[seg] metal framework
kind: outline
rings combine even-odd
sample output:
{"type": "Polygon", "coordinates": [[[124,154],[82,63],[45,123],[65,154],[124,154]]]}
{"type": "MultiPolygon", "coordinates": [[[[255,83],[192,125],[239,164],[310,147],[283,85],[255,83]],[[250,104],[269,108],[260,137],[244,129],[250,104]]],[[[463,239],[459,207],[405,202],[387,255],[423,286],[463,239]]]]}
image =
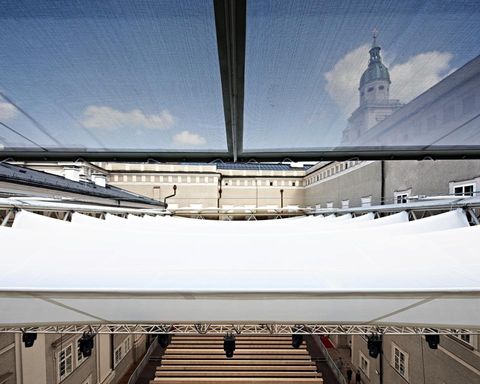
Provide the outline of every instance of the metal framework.
{"type": "Polygon", "coordinates": [[[169,211],[161,209],[128,208],[49,201],[47,206],[35,200],[9,199],[0,199],[0,226],[6,226],[13,218],[16,211],[21,209],[29,211],[42,212],[48,216],[53,215],[62,220],[69,220],[70,213],[75,212],[93,214],[101,218],[107,213],[123,216],[130,214],[139,215],[152,215],[156,216],[171,215],[192,217],[198,219],[212,219],[233,220],[237,218],[249,220],[256,220],[260,218],[272,218],[279,219],[293,216],[319,214],[336,215],[350,213],[355,216],[367,213],[374,213],[379,216],[404,211],[409,212],[411,220],[416,220],[443,211],[447,211],[455,209],[464,209],[470,219],[471,225],[478,225],[480,221],[479,213],[480,207],[480,198],[449,197],[441,200],[422,200],[404,204],[397,204],[379,205],[367,207],[356,207],[341,209],[328,209],[314,210],[310,208],[301,208],[295,209],[289,208],[271,209],[273,208],[264,209],[260,208],[252,209],[240,208],[218,208],[198,209],[186,208],[169,211]]]}
{"type": "Polygon", "coordinates": [[[318,335],[366,335],[374,333],[379,333],[387,335],[412,335],[441,334],[445,335],[480,334],[480,329],[456,329],[413,326],[357,325],[338,324],[334,325],[314,324],[280,324],[276,323],[266,324],[217,324],[200,323],[196,324],[100,324],[78,325],[53,325],[25,327],[6,327],[0,328],[0,333],[17,333],[26,332],[45,333],[82,334],[86,331],[101,334],[174,334],[223,335],[227,333],[233,333],[237,335],[288,335],[295,334],[318,335]]]}

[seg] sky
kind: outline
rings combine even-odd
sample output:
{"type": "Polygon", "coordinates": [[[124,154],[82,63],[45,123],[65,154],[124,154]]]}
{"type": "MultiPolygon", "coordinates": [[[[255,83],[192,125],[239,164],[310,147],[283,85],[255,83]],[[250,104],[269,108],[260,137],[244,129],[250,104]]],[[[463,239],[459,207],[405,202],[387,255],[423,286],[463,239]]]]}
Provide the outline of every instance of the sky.
{"type": "MultiPolygon", "coordinates": [[[[193,149],[197,150],[226,149],[225,127],[212,0],[115,0],[92,1],[1,0],[0,17],[0,90],[7,98],[0,101],[0,146],[34,146],[83,147],[93,149],[193,149]],[[21,133],[24,137],[14,133],[2,124],[21,133]]],[[[378,29],[382,56],[391,73],[391,97],[406,103],[432,86],[453,71],[480,54],[480,8],[477,1],[393,1],[249,0],[247,4],[247,26],[244,123],[245,149],[276,148],[328,148],[338,145],[349,115],[358,105],[358,82],[367,65],[372,29],[378,29]]]]}

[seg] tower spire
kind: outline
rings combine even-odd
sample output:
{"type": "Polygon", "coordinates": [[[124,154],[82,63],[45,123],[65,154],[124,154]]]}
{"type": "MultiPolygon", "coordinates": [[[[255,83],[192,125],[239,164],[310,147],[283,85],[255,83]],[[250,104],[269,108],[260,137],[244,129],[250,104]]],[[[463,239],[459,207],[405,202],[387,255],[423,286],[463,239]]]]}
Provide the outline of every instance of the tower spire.
{"type": "Polygon", "coordinates": [[[377,42],[376,40],[378,35],[378,31],[379,32],[377,28],[374,28],[372,31],[373,42],[372,43],[372,48],[376,47],[377,46],[377,42]]]}

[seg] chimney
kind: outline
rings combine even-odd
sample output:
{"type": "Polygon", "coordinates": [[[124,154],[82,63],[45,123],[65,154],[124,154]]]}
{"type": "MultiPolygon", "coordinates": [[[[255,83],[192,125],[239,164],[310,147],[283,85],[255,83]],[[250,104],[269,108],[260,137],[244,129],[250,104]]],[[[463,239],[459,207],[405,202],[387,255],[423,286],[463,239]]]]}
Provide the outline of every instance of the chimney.
{"type": "Polygon", "coordinates": [[[92,174],[92,181],[98,186],[102,187],[106,187],[106,175],[102,174],[92,174]]]}
{"type": "Polygon", "coordinates": [[[77,167],[64,167],[64,177],[67,179],[78,182],[80,181],[80,169],[77,167]]]}

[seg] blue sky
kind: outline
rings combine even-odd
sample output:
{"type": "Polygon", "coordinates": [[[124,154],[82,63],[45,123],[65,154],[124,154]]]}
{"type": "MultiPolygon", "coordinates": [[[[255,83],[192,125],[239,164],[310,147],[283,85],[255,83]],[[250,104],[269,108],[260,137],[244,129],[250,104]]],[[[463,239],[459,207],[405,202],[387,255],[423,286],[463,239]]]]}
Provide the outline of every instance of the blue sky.
{"type": "MultiPolygon", "coordinates": [[[[223,111],[212,0],[132,1],[21,1],[1,1],[0,26],[0,89],[46,128],[62,146],[82,146],[92,148],[160,149],[181,148],[204,149],[226,149],[223,111]]],[[[249,0],[248,5],[245,100],[245,148],[326,147],[338,145],[348,115],[356,107],[358,80],[367,63],[372,28],[378,28],[383,57],[390,69],[392,80],[391,95],[407,102],[480,53],[480,10],[477,1],[283,1],[249,0]]],[[[5,100],[0,103],[0,121],[16,129],[40,144],[48,146],[55,144],[5,100]]],[[[32,145],[0,126],[0,145],[32,145]]]]}

